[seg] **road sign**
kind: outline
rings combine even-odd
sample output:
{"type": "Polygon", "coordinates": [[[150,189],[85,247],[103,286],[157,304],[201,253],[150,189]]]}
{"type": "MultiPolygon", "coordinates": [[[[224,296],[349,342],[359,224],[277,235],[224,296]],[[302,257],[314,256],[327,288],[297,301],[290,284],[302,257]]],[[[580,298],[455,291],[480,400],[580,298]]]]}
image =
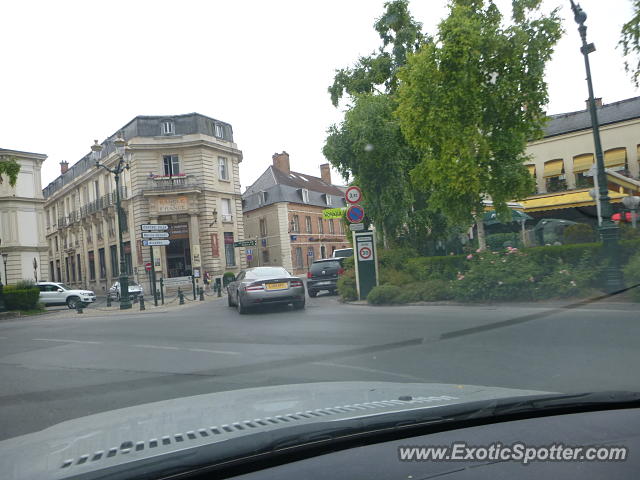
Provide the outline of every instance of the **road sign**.
{"type": "Polygon", "coordinates": [[[247,254],[246,257],[247,261],[249,261],[249,262],[253,260],[253,255],[251,254],[247,254]]]}
{"type": "Polygon", "coordinates": [[[364,230],[364,224],[362,223],[356,223],[349,225],[350,230],[353,231],[360,231],[364,230]]]}
{"type": "Polygon", "coordinates": [[[159,231],[168,230],[169,226],[165,224],[142,224],[141,226],[141,230],[146,231],[159,231]]]}
{"type": "Polygon", "coordinates": [[[358,246],[358,252],[359,260],[362,261],[368,261],[372,260],[372,246],[371,242],[360,242],[358,246]]]}
{"type": "Polygon", "coordinates": [[[256,246],[256,240],[242,240],[244,241],[240,241],[234,242],[234,247],[241,247],[256,246]]]}
{"type": "Polygon", "coordinates": [[[346,203],[355,204],[359,203],[362,199],[362,192],[360,188],[356,186],[351,186],[346,189],[345,195],[346,203]]]}
{"type": "Polygon", "coordinates": [[[359,205],[351,205],[347,211],[347,220],[351,223],[361,223],[364,217],[364,208],[359,205]]]}
{"type": "Polygon", "coordinates": [[[193,269],[193,277],[196,278],[200,278],[201,276],[200,268],[197,268],[197,267],[193,269]]]}
{"type": "Polygon", "coordinates": [[[147,272],[151,271],[152,266],[150,262],[147,262],[145,265],[145,269],[147,272]]]}
{"type": "Polygon", "coordinates": [[[375,236],[374,232],[368,231],[363,232],[353,232],[353,242],[355,251],[354,258],[355,262],[356,284],[358,295],[358,299],[365,299],[369,293],[378,283],[377,250],[375,246],[375,236]]]}
{"type": "Polygon", "coordinates": [[[154,239],[163,238],[168,238],[170,233],[166,232],[148,232],[144,231],[146,232],[142,232],[142,238],[156,238],[154,239]]]}
{"type": "Polygon", "coordinates": [[[253,254],[253,249],[246,248],[248,249],[245,250],[246,255],[248,256],[253,254]]]}
{"type": "Polygon", "coordinates": [[[146,246],[166,246],[170,245],[170,240],[167,240],[160,239],[156,240],[143,240],[143,245],[146,246]]]}

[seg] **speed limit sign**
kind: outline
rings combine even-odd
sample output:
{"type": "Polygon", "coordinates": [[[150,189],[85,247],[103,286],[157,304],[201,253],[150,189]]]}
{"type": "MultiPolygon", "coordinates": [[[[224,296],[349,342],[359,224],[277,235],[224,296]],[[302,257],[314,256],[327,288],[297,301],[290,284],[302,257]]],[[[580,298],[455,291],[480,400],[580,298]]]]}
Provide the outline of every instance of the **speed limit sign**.
{"type": "Polygon", "coordinates": [[[345,193],[345,198],[347,202],[351,204],[355,204],[359,203],[362,199],[362,192],[360,188],[356,186],[352,186],[348,187],[345,193]]]}

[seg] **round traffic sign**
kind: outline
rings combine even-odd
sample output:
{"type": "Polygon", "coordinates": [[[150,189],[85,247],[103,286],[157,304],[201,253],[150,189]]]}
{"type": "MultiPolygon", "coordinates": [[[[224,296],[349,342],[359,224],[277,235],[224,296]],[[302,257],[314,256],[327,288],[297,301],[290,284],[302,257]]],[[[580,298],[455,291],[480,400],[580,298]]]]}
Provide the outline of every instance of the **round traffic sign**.
{"type": "Polygon", "coordinates": [[[359,203],[362,199],[362,193],[361,189],[357,186],[351,186],[346,189],[345,195],[346,203],[355,204],[359,203]]]}
{"type": "Polygon", "coordinates": [[[361,223],[364,217],[364,208],[359,205],[351,205],[347,211],[347,220],[351,223],[361,223]]]}
{"type": "Polygon", "coordinates": [[[359,251],[359,256],[364,260],[368,259],[370,258],[372,254],[372,250],[368,247],[361,247],[359,251]]]}
{"type": "Polygon", "coordinates": [[[152,266],[150,262],[147,262],[145,265],[146,272],[147,271],[151,271],[152,266]]]}

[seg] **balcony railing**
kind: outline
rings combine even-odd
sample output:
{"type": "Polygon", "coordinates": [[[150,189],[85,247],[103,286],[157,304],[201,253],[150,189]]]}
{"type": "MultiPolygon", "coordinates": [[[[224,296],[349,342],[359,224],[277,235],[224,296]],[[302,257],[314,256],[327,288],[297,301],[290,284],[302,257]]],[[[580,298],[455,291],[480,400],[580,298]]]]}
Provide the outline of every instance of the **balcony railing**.
{"type": "MultiPolygon", "coordinates": [[[[117,196],[115,191],[102,196],[86,205],[85,205],[80,208],[79,217],[83,217],[90,214],[95,213],[103,209],[107,208],[111,206],[115,206],[117,196]]],[[[128,191],[126,187],[120,187],[121,199],[124,200],[128,198],[128,191]]]]}
{"type": "Polygon", "coordinates": [[[184,176],[176,176],[168,177],[162,176],[148,177],[146,184],[142,190],[152,192],[161,191],[172,191],[190,189],[201,189],[203,185],[202,181],[191,175],[184,176]]]}
{"type": "Polygon", "coordinates": [[[233,216],[230,214],[222,214],[221,216],[222,222],[228,223],[232,223],[233,221],[233,216]]]}

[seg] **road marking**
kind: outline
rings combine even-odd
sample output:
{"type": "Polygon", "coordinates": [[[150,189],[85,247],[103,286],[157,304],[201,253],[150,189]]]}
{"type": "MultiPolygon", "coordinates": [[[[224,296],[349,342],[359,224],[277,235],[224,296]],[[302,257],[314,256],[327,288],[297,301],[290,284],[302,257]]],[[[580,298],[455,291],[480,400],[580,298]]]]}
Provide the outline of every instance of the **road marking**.
{"type": "Polygon", "coordinates": [[[67,339],[56,339],[40,338],[31,339],[34,341],[45,341],[52,342],[69,343],[90,344],[102,344],[102,342],[94,341],[86,341],[67,339]]]}
{"type": "Polygon", "coordinates": [[[187,349],[187,350],[195,352],[200,352],[215,353],[219,354],[236,355],[240,355],[240,352],[226,351],[203,349],[191,348],[193,349],[187,349]]]}
{"type": "Polygon", "coordinates": [[[140,344],[136,344],[132,347],[147,348],[161,349],[170,350],[180,350],[180,348],[178,347],[164,346],[152,345],[140,344]]]}
{"type": "Polygon", "coordinates": [[[425,379],[418,377],[412,375],[404,374],[382,370],[364,367],[333,363],[331,362],[313,362],[314,365],[326,366],[333,367],[337,367],[356,370],[379,374],[390,375],[414,380],[418,380],[424,383],[425,379]]]}

